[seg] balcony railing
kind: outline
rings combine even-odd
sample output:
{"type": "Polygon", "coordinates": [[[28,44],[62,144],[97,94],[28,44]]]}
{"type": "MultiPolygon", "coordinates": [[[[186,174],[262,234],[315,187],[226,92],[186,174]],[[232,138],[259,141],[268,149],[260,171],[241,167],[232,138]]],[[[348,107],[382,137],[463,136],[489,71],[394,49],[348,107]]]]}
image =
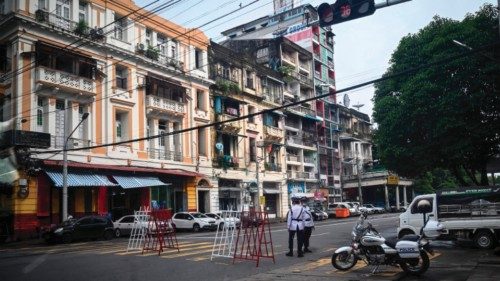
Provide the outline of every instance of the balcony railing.
{"type": "Polygon", "coordinates": [[[62,86],[75,92],[82,93],[88,93],[95,94],[96,84],[94,80],[78,76],[57,70],[47,68],[39,65],[36,69],[36,78],[37,82],[48,83],[55,86],[62,86]]]}
{"type": "Polygon", "coordinates": [[[330,77],[328,79],[329,84],[334,86],[335,84],[335,79],[330,77]]]}
{"type": "Polygon", "coordinates": [[[314,173],[310,172],[304,172],[294,171],[288,170],[287,173],[288,178],[291,179],[315,179],[314,173]]]}
{"type": "Polygon", "coordinates": [[[292,72],[292,76],[297,79],[301,83],[311,87],[313,86],[313,80],[307,75],[302,74],[297,72],[292,72]]]}
{"type": "Polygon", "coordinates": [[[315,78],[322,79],[322,76],[320,71],[315,71],[315,75],[314,73],[315,77],[315,78]]]}
{"type": "Polygon", "coordinates": [[[279,172],[281,171],[281,166],[280,164],[272,163],[267,163],[267,161],[264,165],[266,171],[270,171],[279,172]]]}
{"type": "Polygon", "coordinates": [[[177,69],[182,69],[184,65],[184,63],[177,59],[160,54],[158,58],[158,62],[163,65],[167,66],[171,66],[177,69]]]}
{"type": "Polygon", "coordinates": [[[288,136],[286,139],[286,143],[288,144],[292,144],[303,145],[303,141],[301,137],[296,137],[288,136]]]}
{"type": "Polygon", "coordinates": [[[185,105],[182,103],[171,100],[157,96],[153,95],[147,95],[146,98],[146,107],[148,107],[162,111],[164,111],[176,113],[181,114],[185,113],[185,105]]]}
{"type": "Polygon", "coordinates": [[[311,156],[304,156],[304,163],[316,164],[315,163],[314,158],[311,156]]]}
{"type": "Polygon", "coordinates": [[[178,161],[182,161],[182,152],[178,151],[173,151],[162,149],[149,148],[148,151],[150,159],[167,160],[178,161]]]}
{"type": "Polygon", "coordinates": [[[301,162],[301,156],[299,155],[289,155],[291,154],[287,155],[287,161],[297,162],[301,162]]]}
{"type": "Polygon", "coordinates": [[[212,162],[213,166],[216,167],[226,169],[231,167],[232,168],[238,168],[239,166],[239,159],[230,155],[222,155],[213,159],[212,162]]]}
{"type": "MultiPolygon", "coordinates": [[[[78,23],[65,18],[56,14],[51,13],[47,11],[41,10],[37,10],[35,13],[35,17],[38,22],[42,23],[46,23],[50,26],[54,28],[59,28],[71,32],[76,32],[77,26],[78,28],[78,23]]],[[[89,34],[91,29],[87,27],[87,28],[78,31],[78,33],[85,34],[89,34]]]]}
{"type": "Polygon", "coordinates": [[[328,59],[327,64],[330,68],[334,68],[334,62],[329,60],[328,59]]]}
{"type": "Polygon", "coordinates": [[[296,58],[292,55],[286,52],[282,52],[283,59],[287,60],[287,61],[292,63],[295,64],[296,64],[296,58]]]}
{"type": "MultiPolygon", "coordinates": [[[[240,129],[241,128],[240,121],[234,121],[232,122],[228,122],[223,124],[223,126],[228,126],[234,128],[240,129]]],[[[233,119],[237,117],[238,116],[234,116],[227,114],[219,114],[219,120],[217,121],[225,121],[233,119]]]]}
{"type": "Polygon", "coordinates": [[[299,60],[299,64],[300,68],[308,72],[310,72],[311,66],[310,61],[305,61],[299,60]]]}
{"type": "Polygon", "coordinates": [[[299,123],[295,123],[290,121],[287,121],[285,118],[285,126],[288,127],[293,128],[298,130],[300,128],[300,124],[299,123]]]}
{"type": "MultiPolygon", "coordinates": [[[[69,138],[68,143],[68,149],[79,148],[89,147],[91,144],[91,140],[73,138],[69,138]]],[[[59,135],[51,135],[51,144],[53,148],[64,148],[64,137],[59,135]]]]}
{"type": "Polygon", "coordinates": [[[265,125],[267,126],[264,126],[265,134],[266,134],[270,137],[277,138],[283,138],[284,131],[282,129],[275,127],[269,126],[265,125]]]}
{"type": "Polygon", "coordinates": [[[294,111],[304,114],[312,116],[316,116],[316,115],[315,111],[309,108],[308,108],[301,106],[293,106],[295,107],[290,107],[287,109],[294,111]]]}

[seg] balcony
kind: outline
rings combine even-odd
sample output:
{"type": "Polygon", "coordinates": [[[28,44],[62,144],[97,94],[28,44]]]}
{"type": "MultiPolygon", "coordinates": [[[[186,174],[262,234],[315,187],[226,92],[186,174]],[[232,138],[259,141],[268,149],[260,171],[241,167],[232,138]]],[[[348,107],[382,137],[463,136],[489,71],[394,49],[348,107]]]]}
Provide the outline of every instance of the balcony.
{"type": "Polygon", "coordinates": [[[56,14],[51,13],[47,11],[38,9],[40,10],[35,11],[35,17],[38,22],[47,24],[51,27],[61,29],[70,32],[72,32],[83,35],[84,34],[90,34],[91,29],[87,27],[85,28],[79,27],[77,22],[72,21],[56,14]]]}
{"type": "Polygon", "coordinates": [[[238,168],[239,166],[239,162],[237,157],[234,157],[230,155],[222,155],[217,157],[212,160],[213,167],[226,169],[229,168],[238,168]]]}
{"type": "Polygon", "coordinates": [[[297,61],[296,57],[291,54],[290,54],[286,52],[282,52],[282,57],[283,61],[287,62],[292,65],[295,66],[297,62],[297,61]]]}
{"type": "Polygon", "coordinates": [[[308,73],[309,73],[311,68],[311,64],[310,61],[305,61],[299,60],[299,64],[300,70],[302,70],[308,73]]]}
{"type": "Polygon", "coordinates": [[[266,162],[265,164],[264,162],[264,166],[266,171],[281,172],[281,165],[279,164],[274,163],[270,163],[266,162]]]}
{"type": "Polygon", "coordinates": [[[287,173],[288,179],[315,179],[314,173],[310,172],[303,172],[288,170],[287,173]]]}
{"type": "Polygon", "coordinates": [[[319,34],[315,33],[313,33],[313,39],[317,42],[319,43],[319,34]]]}
{"type": "Polygon", "coordinates": [[[328,60],[327,63],[328,67],[331,67],[329,68],[334,69],[334,62],[330,60],[328,60]]]}
{"type": "Polygon", "coordinates": [[[285,120],[285,127],[288,129],[295,131],[299,131],[300,129],[300,124],[297,122],[293,122],[286,119],[285,120]]]}
{"type": "Polygon", "coordinates": [[[264,128],[265,138],[268,139],[282,139],[284,134],[284,132],[282,129],[275,127],[265,125],[264,128]]]}
{"type": "Polygon", "coordinates": [[[178,161],[178,162],[182,161],[182,153],[179,151],[173,151],[162,149],[149,148],[148,151],[149,156],[151,159],[164,160],[178,161]]]}
{"type": "Polygon", "coordinates": [[[168,99],[160,97],[153,95],[146,95],[146,106],[148,113],[154,112],[159,113],[164,113],[172,115],[177,116],[185,114],[185,104],[168,99]]]}
{"type": "Polygon", "coordinates": [[[297,72],[292,72],[292,76],[298,80],[299,82],[300,83],[311,88],[313,87],[313,80],[307,75],[302,74],[297,72]]]}
{"type": "Polygon", "coordinates": [[[294,112],[299,113],[299,115],[303,115],[316,116],[316,115],[315,111],[309,108],[301,106],[296,106],[292,107],[288,107],[288,110],[294,112]]]}
{"type": "Polygon", "coordinates": [[[315,157],[309,156],[304,156],[304,161],[302,162],[306,163],[311,164],[316,164],[314,158],[315,157]]]}
{"type": "Polygon", "coordinates": [[[330,78],[329,76],[328,81],[330,85],[335,85],[335,79],[331,77],[330,78]]]}
{"type": "Polygon", "coordinates": [[[301,160],[301,156],[299,155],[288,154],[287,157],[287,161],[294,162],[302,162],[301,160]]]}
{"type": "Polygon", "coordinates": [[[157,61],[158,61],[158,63],[164,66],[169,66],[174,68],[178,70],[182,70],[184,67],[184,63],[181,61],[174,58],[163,55],[160,54],[157,61]]]}
{"type": "Polygon", "coordinates": [[[60,87],[64,88],[67,91],[79,94],[88,95],[92,95],[92,96],[96,94],[96,84],[94,80],[78,76],[57,70],[47,68],[39,65],[36,69],[36,82],[50,86],[59,88],[60,87]]]}
{"type": "Polygon", "coordinates": [[[319,152],[320,155],[328,155],[328,149],[324,148],[325,147],[320,147],[318,152],[319,152]]]}
{"type": "MultiPolygon", "coordinates": [[[[224,123],[220,125],[222,130],[227,131],[232,133],[236,133],[240,131],[241,128],[240,121],[232,121],[234,122],[230,122],[224,123]]],[[[238,116],[234,116],[227,114],[218,114],[218,121],[222,122],[223,121],[227,121],[235,118],[238,116]]]]}

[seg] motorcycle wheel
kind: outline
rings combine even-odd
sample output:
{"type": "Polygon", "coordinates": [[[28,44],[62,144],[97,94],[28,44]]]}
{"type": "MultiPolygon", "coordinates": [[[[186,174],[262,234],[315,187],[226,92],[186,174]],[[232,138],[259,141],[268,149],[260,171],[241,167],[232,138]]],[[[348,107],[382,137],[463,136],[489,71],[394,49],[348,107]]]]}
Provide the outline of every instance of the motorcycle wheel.
{"type": "Polygon", "coordinates": [[[348,251],[344,251],[339,253],[334,253],[332,256],[332,265],[337,269],[342,271],[346,271],[350,269],[356,265],[357,261],[357,259],[353,252],[349,253],[348,251]]]}
{"type": "Polygon", "coordinates": [[[427,271],[429,267],[429,258],[426,252],[424,251],[420,251],[420,257],[416,259],[405,259],[401,260],[400,265],[404,272],[405,272],[412,275],[420,275],[427,271]]]}

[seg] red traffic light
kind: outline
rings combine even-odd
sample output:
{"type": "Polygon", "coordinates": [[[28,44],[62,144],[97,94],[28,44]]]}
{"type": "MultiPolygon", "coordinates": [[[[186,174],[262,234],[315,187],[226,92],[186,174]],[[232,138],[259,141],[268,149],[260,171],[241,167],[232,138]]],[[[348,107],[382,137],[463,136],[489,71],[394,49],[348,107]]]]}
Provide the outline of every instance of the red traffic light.
{"type": "Polygon", "coordinates": [[[375,7],[374,0],[338,0],[333,4],[323,3],[319,5],[317,9],[319,17],[320,26],[323,27],[347,21],[370,15],[375,12],[375,7]]]}

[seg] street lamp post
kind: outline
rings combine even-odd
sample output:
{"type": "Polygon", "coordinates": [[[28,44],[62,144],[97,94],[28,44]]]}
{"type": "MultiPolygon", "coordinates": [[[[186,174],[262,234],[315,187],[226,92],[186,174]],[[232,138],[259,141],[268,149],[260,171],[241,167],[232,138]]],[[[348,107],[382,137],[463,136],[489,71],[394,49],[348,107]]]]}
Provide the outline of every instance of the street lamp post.
{"type": "MultiPolygon", "coordinates": [[[[68,187],[67,178],[68,174],[67,167],[67,145],[69,140],[72,135],[76,130],[87,118],[89,114],[88,112],[84,113],[83,112],[82,118],[75,128],[72,131],[66,138],[65,136],[65,141],[63,149],[63,181],[62,210],[62,221],[63,221],[67,220],[68,214],[68,187]]],[[[64,132],[66,132],[66,128],[64,128],[64,132]]]]}

